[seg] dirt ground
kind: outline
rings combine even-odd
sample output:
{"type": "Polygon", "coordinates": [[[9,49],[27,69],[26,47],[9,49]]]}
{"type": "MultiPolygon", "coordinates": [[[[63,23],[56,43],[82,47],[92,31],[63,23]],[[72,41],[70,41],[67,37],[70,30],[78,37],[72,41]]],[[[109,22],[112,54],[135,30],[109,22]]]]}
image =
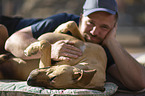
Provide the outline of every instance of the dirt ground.
{"type": "MultiPolygon", "coordinates": [[[[121,44],[132,56],[137,57],[143,54],[145,54],[145,43],[144,45],[141,37],[143,37],[141,35],[131,34],[119,34],[118,36],[117,34],[117,39],[121,44]]],[[[117,92],[112,96],[145,96],[145,88],[143,92],[136,93],[122,92],[117,92]]]]}
{"type": "Polygon", "coordinates": [[[117,37],[117,39],[126,50],[130,53],[136,56],[143,54],[145,54],[145,43],[144,45],[142,39],[140,35],[132,34],[120,34],[118,35],[117,35],[116,39],[117,37]]]}

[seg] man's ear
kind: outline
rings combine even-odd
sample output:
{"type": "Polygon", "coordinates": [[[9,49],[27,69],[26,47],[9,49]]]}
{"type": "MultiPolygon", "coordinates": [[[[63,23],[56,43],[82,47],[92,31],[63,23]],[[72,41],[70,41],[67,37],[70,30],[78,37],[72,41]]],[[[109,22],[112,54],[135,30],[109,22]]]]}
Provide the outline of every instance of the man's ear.
{"type": "Polygon", "coordinates": [[[80,27],[82,22],[83,14],[81,12],[79,20],[79,27],[80,27]]]}
{"type": "Polygon", "coordinates": [[[79,22],[81,22],[83,14],[81,12],[80,15],[79,22]]]}

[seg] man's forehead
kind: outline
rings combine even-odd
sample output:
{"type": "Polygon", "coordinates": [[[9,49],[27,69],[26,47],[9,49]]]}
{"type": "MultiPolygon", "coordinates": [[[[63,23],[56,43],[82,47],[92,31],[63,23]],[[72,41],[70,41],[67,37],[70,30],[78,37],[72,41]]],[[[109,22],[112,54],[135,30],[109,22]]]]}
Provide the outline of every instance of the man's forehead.
{"type": "Polygon", "coordinates": [[[91,22],[94,23],[94,24],[97,23],[98,24],[98,23],[102,25],[105,25],[111,28],[114,26],[115,22],[116,22],[115,15],[110,15],[111,16],[111,18],[105,18],[105,16],[100,15],[101,18],[100,20],[98,20],[99,19],[99,17],[97,18],[97,15],[93,14],[92,15],[90,14],[89,16],[84,16],[84,19],[83,20],[84,20],[84,22],[91,22]],[[92,15],[94,15],[92,16],[92,15]],[[104,17],[104,18],[103,18],[104,17]]]}
{"type": "Polygon", "coordinates": [[[113,15],[107,12],[102,11],[99,11],[92,13],[87,16],[89,17],[93,15],[94,15],[98,16],[96,15],[100,16],[98,15],[104,16],[102,15],[107,16],[116,16],[114,15],[113,15]]]}

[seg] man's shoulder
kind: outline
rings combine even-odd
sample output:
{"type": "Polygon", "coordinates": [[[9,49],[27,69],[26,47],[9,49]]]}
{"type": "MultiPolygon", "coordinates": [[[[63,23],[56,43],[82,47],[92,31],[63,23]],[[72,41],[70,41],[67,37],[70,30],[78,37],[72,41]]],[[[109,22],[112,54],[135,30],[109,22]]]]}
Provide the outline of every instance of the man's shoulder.
{"type": "Polygon", "coordinates": [[[81,17],[75,14],[65,13],[59,13],[52,16],[54,16],[59,17],[57,16],[62,17],[68,19],[73,19],[71,20],[75,19],[79,19],[81,17]]]}
{"type": "Polygon", "coordinates": [[[81,16],[75,15],[77,14],[64,13],[60,13],[53,15],[50,17],[48,17],[55,21],[62,22],[63,23],[69,21],[75,21],[78,25],[80,17],[81,16]]]}
{"type": "Polygon", "coordinates": [[[53,15],[56,16],[54,15],[59,16],[71,17],[76,18],[80,18],[80,16],[75,14],[65,13],[60,13],[53,15]]]}

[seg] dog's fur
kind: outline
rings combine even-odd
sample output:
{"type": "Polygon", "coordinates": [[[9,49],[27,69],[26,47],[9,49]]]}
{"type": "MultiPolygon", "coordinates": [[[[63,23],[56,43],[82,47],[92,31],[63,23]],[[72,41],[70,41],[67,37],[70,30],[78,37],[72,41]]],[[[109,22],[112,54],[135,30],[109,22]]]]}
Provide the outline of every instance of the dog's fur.
{"type": "MultiPolygon", "coordinates": [[[[84,40],[81,36],[76,25],[73,21],[71,21],[61,25],[56,29],[54,33],[47,33],[43,35],[38,38],[39,41],[31,44],[26,50],[25,52],[27,55],[31,55],[39,50],[44,48],[43,57],[41,57],[40,61],[42,62],[39,64],[39,69],[38,67],[38,60],[29,61],[24,61],[21,59],[16,61],[16,60],[11,59],[3,63],[4,67],[2,66],[4,69],[6,68],[14,74],[14,79],[26,79],[26,78],[31,70],[33,70],[30,74],[29,78],[28,79],[28,84],[34,86],[42,86],[48,88],[83,88],[98,89],[102,90],[105,83],[105,76],[106,66],[107,60],[106,55],[104,50],[100,45],[82,41],[80,40],[84,40]],[[50,42],[52,44],[60,40],[68,40],[72,42],[74,42],[74,46],[78,47],[83,53],[83,55],[76,59],[60,61],[58,61],[53,65],[52,66],[50,60],[46,60],[50,58],[50,53],[49,53],[49,57],[46,53],[50,52],[50,50],[44,50],[49,48],[45,47],[46,46],[50,46],[50,42]],[[60,32],[66,33],[65,32],[70,30],[75,37],[70,36],[66,34],[60,34],[60,32]],[[10,66],[9,62],[10,63],[12,64],[10,66]],[[40,43],[43,42],[45,43],[40,43]],[[36,50],[31,50],[34,49],[36,50]],[[34,69],[37,68],[38,68],[38,69],[34,69]],[[19,76],[20,73],[20,78],[19,76]]],[[[4,75],[3,73],[7,73],[6,72],[2,72],[2,75],[4,75]]],[[[5,76],[1,77],[4,78],[5,76]]]]}

